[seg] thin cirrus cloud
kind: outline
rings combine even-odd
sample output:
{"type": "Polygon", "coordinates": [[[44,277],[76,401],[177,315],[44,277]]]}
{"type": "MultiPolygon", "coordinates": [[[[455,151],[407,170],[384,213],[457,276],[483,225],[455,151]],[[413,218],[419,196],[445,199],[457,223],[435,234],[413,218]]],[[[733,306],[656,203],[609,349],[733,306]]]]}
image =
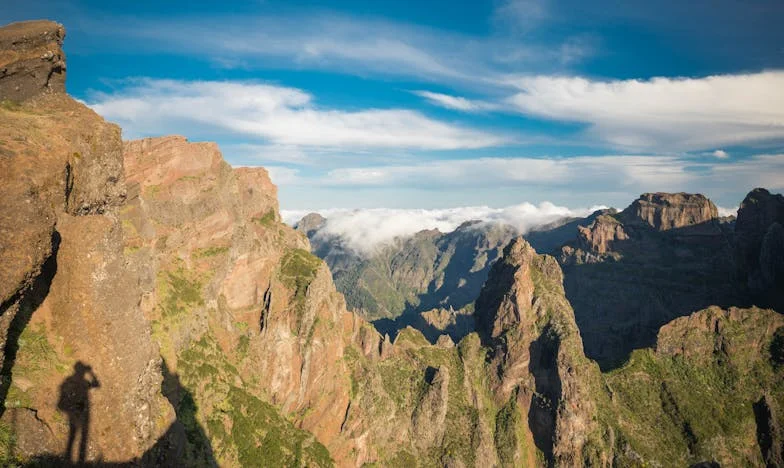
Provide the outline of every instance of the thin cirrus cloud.
{"type": "Polygon", "coordinates": [[[690,151],[757,142],[784,140],[784,71],[772,71],[752,74],[712,76],[700,78],[655,78],[648,80],[622,80],[600,81],[577,77],[536,76],[510,79],[509,83],[517,87],[519,91],[506,100],[520,113],[550,120],[587,123],[589,134],[614,146],[637,149],[662,149],[690,151]]]}
{"type": "Polygon", "coordinates": [[[467,112],[475,112],[497,110],[501,108],[498,104],[486,101],[468,99],[464,97],[456,96],[424,90],[417,90],[412,93],[423,98],[433,105],[449,109],[467,112]]]}
{"type": "MultiPolygon", "coordinates": [[[[480,36],[380,18],[319,11],[296,15],[254,15],[244,16],[222,15],[205,18],[191,16],[157,19],[129,17],[117,18],[113,21],[82,19],[83,26],[93,34],[112,39],[116,48],[132,47],[132,52],[161,51],[195,56],[225,68],[257,69],[271,66],[292,69],[330,70],[360,76],[384,76],[414,78],[433,83],[444,83],[482,87],[492,84],[500,84],[505,74],[527,70],[562,71],[564,65],[573,64],[589,57],[594,53],[594,44],[583,36],[565,38],[561,41],[537,41],[530,37],[522,38],[501,34],[480,36]]],[[[497,12],[510,11],[521,12],[520,0],[500,3],[497,12]]],[[[520,24],[522,16],[509,17],[508,13],[499,13],[498,17],[508,17],[511,22],[507,26],[520,24]]],[[[540,3],[529,0],[523,3],[540,3]]]]}
{"type": "Polygon", "coordinates": [[[131,137],[158,135],[164,133],[182,133],[192,130],[194,125],[227,133],[262,140],[273,145],[348,149],[385,148],[432,150],[475,149],[509,144],[509,138],[432,119],[416,111],[405,109],[370,109],[355,111],[319,108],[311,95],[299,89],[258,83],[219,81],[192,81],[137,79],[125,88],[111,94],[95,93],[87,104],[104,117],[119,123],[131,137]]]}
{"type": "Polygon", "coordinates": [[[344,187],[419,187],[426,186],[434,188],[537,187],[545,194],[550,193],[556,195],[561,189],[578,190],[589,198],[610,191],[634,196],[645,191],[689,191],[732,196],[740,196],[754,187],[763,186],[775,190],[784,190],[784,154],[761,154],[746,158],[718,163],[687,156],[659,155],[628,155],[582,156],[567,158],[485,158],[433,161],[416,164],[342,168],[336,169],[319,178],[299,180],[304,183],[344,187]]]}

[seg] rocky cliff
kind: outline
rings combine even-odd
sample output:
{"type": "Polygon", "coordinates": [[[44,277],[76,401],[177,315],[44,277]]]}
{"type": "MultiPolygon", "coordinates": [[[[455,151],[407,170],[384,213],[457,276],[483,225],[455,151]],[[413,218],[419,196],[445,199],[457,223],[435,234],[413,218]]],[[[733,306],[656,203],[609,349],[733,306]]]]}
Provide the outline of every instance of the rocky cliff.
{"type": "MultiPolygon", "coordinates": [[[[2,357],[2,433],[15,433],[13,451],[25,457],[43,452],[66,452],[69,429],[86,433],[82,456],[113,461],[135,458],[152,446],[174,420],[174,413],[160,392],[161,361],[147,322],[138,311],[138,275],[128,270],[123,253],[120,210],[126,195],[120,130],[62,92],[62,26],[48,22],[31,22],[0,29],[0,42],[3,71],[0,77],[0,176],[3,188],[0,197],[0,273],[2,357]]],[[[71,443],[75,457],[78,448],[71,443]]]]}
{"type": "Polygon", "coordinates": [[[773,307],[779,310],[784,309],[784,228],[784,197],[780,194],[772,194],[761,187],[750,192],[741,204],[735,226],[736,242],[736,256],[738,273],[749,289],[755,301],[760,305],[773,307]]]}
{"type": "Polygon", "coordinates": [[[653,346],[658,328],[671,320],[711,305],[743,305],[749,303],[745,290],[736,278],[734,262],[732,226],[718,219],[715,205],[702,195],[656,193],[643,195],[620,213],[607,212],[599,215],[587,226],[578,227],[577,238],[560,249],[558,259],[564,270],[566,295],[574,308],[588,356],[599,361],[605,369],[614,367],[624,360],[632,349],[653,346]]]}

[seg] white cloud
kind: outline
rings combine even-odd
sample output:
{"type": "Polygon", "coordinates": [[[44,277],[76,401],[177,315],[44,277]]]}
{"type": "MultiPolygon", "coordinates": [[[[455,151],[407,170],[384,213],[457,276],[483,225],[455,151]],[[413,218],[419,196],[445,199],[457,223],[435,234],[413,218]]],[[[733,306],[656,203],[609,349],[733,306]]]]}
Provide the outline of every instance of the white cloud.
{"type": "Polygon", "coordinates": [[[729,153],[723,150],[716,150],[711,153],[714,157],[721,159],[725,159],[729,158],[729,153]]]}
{"type": "Polygon", "coordinates": [[[120,124],[133,137],[156,135],[164,133],[193,133],[194,125],[263,140],[275,145],[352,149],[375,148],[406,148],[440,150],[478,148],[501,145],[507,142],[506,138],[428,118],[419,112],[403,109],[371,109],[352,111],[318,108],[310,94],[298,89],[259,83],[138,79],[131,85],[112,94],[98,93],[87,103],[101,115],[120,124]]]}
{"type": "MultiPolygon", "coordinates": [[[[485,206],[470,206],[445,209],[371,209],[349,210],[333,209],[319,211],[328,220],[317,235],[339,236],[353,249],[361,253],[370,253],[375,249],[398,238],[410,236],[424,229],[437,229],[445,233],[452,231],[465,221],[476,220],[487,222],[499,222],[513,226],[522,234],[535,227],[546,224],[565,217],[585,216],[602,207],[596,207],[574,210],[547,202],[536,205],[526,203],[500,208],[493,208],[485,206]]],[[[283,210],[282,214],[284,221],[292,225],[309,212],[305,210],[283,210]]]]}
{"type": "Polygon", "coordinates": [[[723,217],[732,216],[737,216],[737,211],[739,207],[731,208],[724,207],[720,206],[717,206],[717,211],[718,209],[719,216],[723,217]]]}
{"type": "Polygon", "coordinates": [[[269,173],[271,181],[278,186],[283,185],[295,185],[302,182],[298,171],[297,169],[280,166],[265,166],[265,168],[269,173]]]}
{"type": "Polygon", "coordinates": [[[472,112],[494,110],[499,108],[498,104],[476,100],[471,100],[463,97],[421,90],[412,92],[415,94],[426,99],[429,102],[435,105],[449,109],[457,110],[467,112],[472,112]]]}
{"type": "MultiPolygon", "coordinates": [[[[383,76],[413,78],[439,83],[448,82],[485,88],[489,83],[497,84],[505,73],[537,70],[542,73],[560,71],[569,60],[583,58],[592,52],[590,47],[577,53],[573,38],[567,38],[563,43],[495,34],[489,36],[471,35],[362,15],[354,16],[327,12],[321,10],[291,14],[238,16],[234,15],[189,16],[153,20],[128,17],[92,20],[80,18],[80,25],[94,35],[119,38],[123,41],[115,46],[133,48],[134,54],[152,48],[157,51],[188,54],[211,61],[221,67],[254,69],[270,67],[329,70],[361,76],[383,76]]],[[[518,0],[502,3],[495,16],[497,25],[503,29],[516,29],[547,17],[546,8],[536,8],[541,0],[518,0]]]]}
{"type": "Polygon", "coordinates": [[[693,162],[673,156],[630,156],[612,155],[608,156],[583,156],[567,158],[486,158],[430,161],[419,164],[345,168],[330,171],[324,179],[324,184],[352,186],[407,186],[440,187],[446,186],[485,187],[526,185],[530,186],[579,187],[584,190],[594,188],[625,187],[647,188],[651,190],[678,190],[692,178],[686,168],[693,162]]]}
{"type": "Polygon", "coordinates": [[[698,78],[655,78],[646,81],[634,80],[596,81],[583,78],[543,76],[517,78],[509,81],[521,90],[507,100],[522,113],[555,120],[582,122],[588,124],[590,133],[616,146],[639,149],[701,150],[718,144],[727,146],[757,141],[784,140],[784,72],[777,71],[742,75],[727,75],[698,78]]]}

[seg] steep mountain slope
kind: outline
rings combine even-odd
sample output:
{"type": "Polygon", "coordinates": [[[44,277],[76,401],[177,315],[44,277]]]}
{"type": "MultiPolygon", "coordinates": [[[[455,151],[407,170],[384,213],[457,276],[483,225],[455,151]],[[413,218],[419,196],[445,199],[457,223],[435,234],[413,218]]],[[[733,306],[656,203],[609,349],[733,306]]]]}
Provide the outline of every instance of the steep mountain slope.
{"type": "Polygon", "coordinates": [[[38,82],[45,67],[63,68],[50,57],[61,57],[62,25],[37,21],[2,29],[3,59],[13,73],[0,77],[0,161],[3,186],[1,219],[3,367],[2,459],[38,457],[59,466],[67,459],[168,466],[257,465],[268,461],[315,466],[331,465],[331,455],[311,434],[296,428],[283,414],[302,427],[310,428],[327,444],[339,429],[348,402],[347,378],[342,359],[345,308],[323,263],[307,253],[307,241],[279,222],[275,190],[263,169],[231,170],[211,144],[188,144],[181,136],[122,144],[119,129],[63,93],[56,81],[38,82]]]}
{"type": "Polygon", "coordinates": [[[5,73],[0,76],[0,176],[3,188],[0,194],[0,248],[2,305],[0,309],[2,329],[2,433],[16,432],[15,451],[25,454],[65,450],[69,425],[88,432],[87,456],[115,460],[131,459],[150,447],[174,420],[174,413],[160,392],[160,358],[143,315],[137,314],[137,276],[125,268],[118,211],[125,197],[120,129],[62,93],[61,43],[64,33],[61,25],[49,22],[29,22],[2,29],[0,40],[5,73]],[[63,385],[84,374],[88,363],[99,377],[90,400],[85,400],[89,391],[59,394],[63,385]],[[82,406],[91,402],[92,416],[88,428],[82,406]]]}
{"type": "Polygon", "coordinates": [[[632,349],[652,346],[658,329],[672,319],[711,305],[736,305],[749,304],[743,289],[736,279],[733,255],[731,227],[719,220],[715,205],[701,194],[643,194],[621,213],[600,215],[588,226],[578,228],[578,239],[560,249],[559,262],[564,270],[566,294],[574,309],[584,340],[587,355],[609,369],[622,361],[632,349]]]}
{"type": "Polygon", "coordinates": [[[761,187],[750,192],[741,204],[735,228],[736,240],[736,259],[739,274],[744,280],[756,303],[765,306],[773,307],[777,310],[784,310],[784,228],[784,197],[780,194],[772,194],[761,187]]]}
{"type": "Polygon", "coordinates": [[[315,254],[326,261],[335,276],[335,283],[346,298],[349,308],[369,320],[394,319],[405,314],[414,315],[435,308],[460,309],[474,302],[486,278],[490,267],[505,246],[517,233],[512,226],[494,223],[466,222],[452,232],[444,234],[436,230],[422,231],[410,237],[396,239],[392,244],[379,246],[372,254],[361,254],[349,248],[340,237],[324,233],[320,229],[325,220],[310,214],[297,224],[298,228],[309,236],[315,254]]]}
{"type": "Polygon", "coordinates": [[[607,413],[614,413],[615,419],[611,424],[617,447],[617,459],[620,465],[685,466],[701,462],[716,462],[721,466],[782,466],[784,458],[784,433],[781,426],[784,413],[784,369],[779,352],[784,341],[784,316],[770,310],[732,308],[725,310],[713,307],[675,320],[660,329],[655,349],[634,350],[628,363],[605,376],[606,388],[610,395],[612,409],[602,409],[607,413]]]}

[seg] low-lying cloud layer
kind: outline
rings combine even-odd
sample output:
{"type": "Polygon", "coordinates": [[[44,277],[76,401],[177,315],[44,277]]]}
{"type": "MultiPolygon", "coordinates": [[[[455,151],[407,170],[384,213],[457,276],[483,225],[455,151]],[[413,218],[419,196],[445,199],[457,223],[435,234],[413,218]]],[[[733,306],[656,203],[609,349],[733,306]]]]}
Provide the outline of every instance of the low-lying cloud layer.
{"type": "MultiPolygon", "coordinates": [[[[546,202],[536,205],[526,203],[500,208],[493,208],[485,206],[471,206],[442,209],[369,209],[353,210],[331,209],[318,211],[328,221],[318,234],[340,236],[348,246],[361,253],[369,253],[381,245],[391,242],[396,238],[410,236],[424,229],[436,229],[445,233],[450,232],[466,221],[479,220],[486,222],[496,222],[511,225],[523,234],[536,227],[567,217],[585,216],[602,207],[572,209],[546,202]]],[[[301,210],[283,210],[282,215],[285,222],[291,225],[295,224],[309,211],[301,210]]]]}

